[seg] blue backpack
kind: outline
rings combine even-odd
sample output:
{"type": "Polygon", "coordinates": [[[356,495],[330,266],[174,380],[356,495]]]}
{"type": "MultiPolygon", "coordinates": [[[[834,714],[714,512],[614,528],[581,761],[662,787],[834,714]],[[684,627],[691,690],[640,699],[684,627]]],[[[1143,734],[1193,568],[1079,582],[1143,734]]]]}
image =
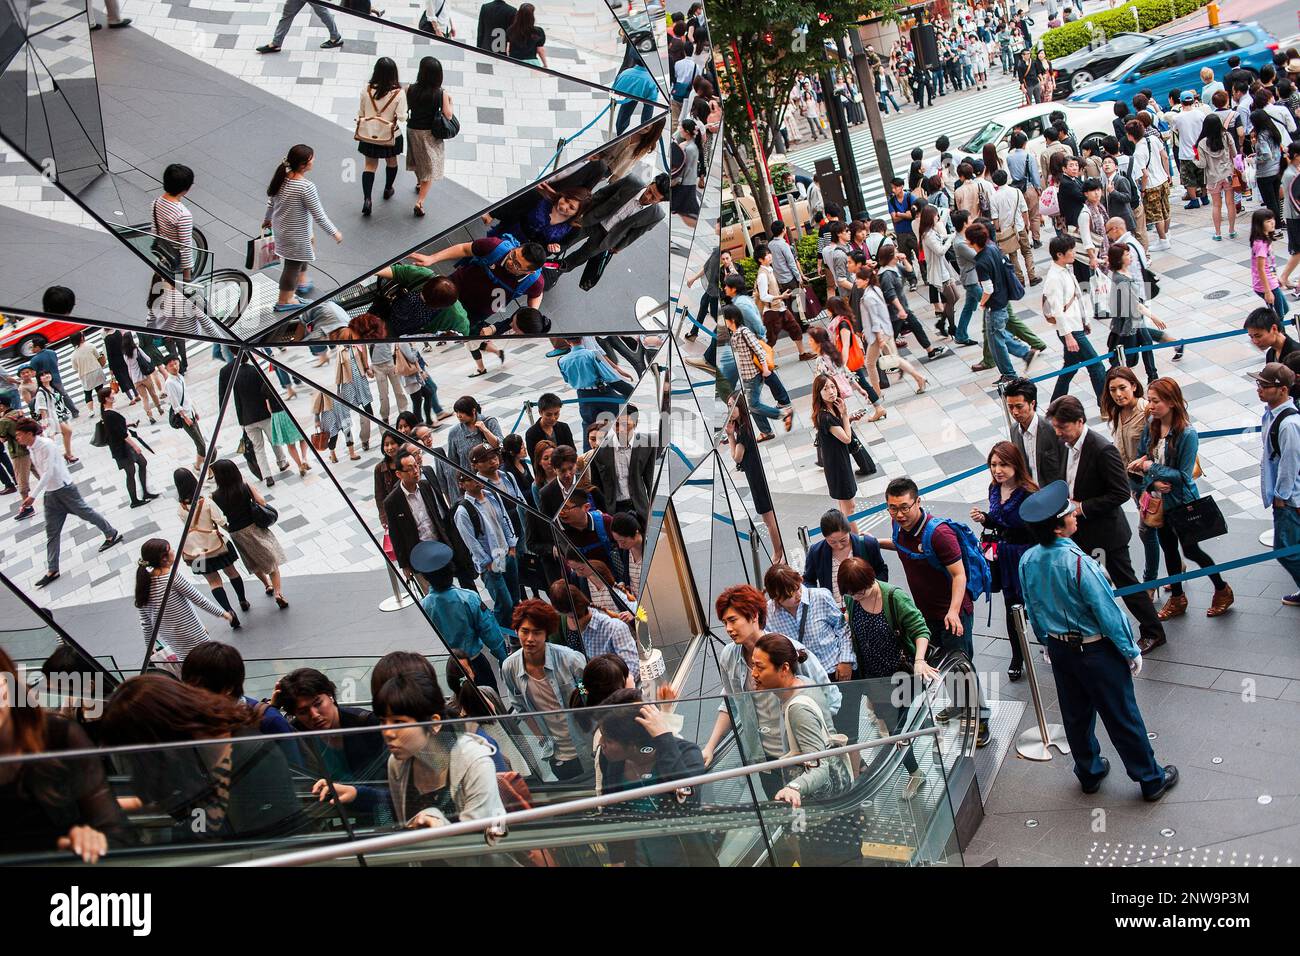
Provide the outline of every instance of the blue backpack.
{"type": "Polygon", "coordinates": [[[953,530],[960,547],[966,575],[966,590],[973,602],[983,595],[990,600],[990,616],[991,612],[992,571],[980,548],[979,541],[973,532],[966,524],[947,518],[938,518],[929,514],[922,531],[920,553],[910,551],[899,543],[899,527],[896,521],[893,527],[892,540],[898,553],[905,558],[912,560],[927,560],[932,567],[946,572],[946,568],[940,561],[930,545],[934,531],[939,525],[946,525],[953,530]]]}
{"type": "Polygon", "coordinates": [[[520,240],[508,233],[501,236],[496,246],[485,256],[470,256],[459,259],[456,264],[457,269],[470,264],[482,267],[493,284],[505,290],[512,300],[525,293],[542,276],[542,269],[539,268],[522,277],[512,286],[503,281],[494,271],[494,267],[501,263],[510,252],[521,246],[520,240]]]}

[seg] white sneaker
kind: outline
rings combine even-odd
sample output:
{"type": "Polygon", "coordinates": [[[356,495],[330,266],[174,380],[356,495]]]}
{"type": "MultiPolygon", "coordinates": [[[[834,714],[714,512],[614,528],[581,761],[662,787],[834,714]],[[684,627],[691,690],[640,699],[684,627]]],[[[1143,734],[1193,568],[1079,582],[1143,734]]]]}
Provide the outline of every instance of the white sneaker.
{"type": "Polygon", "coordinates": [[[925,786],[927,782],[927,778],[923,772],[918,769],[910,774],[901,799],[905,801],[911,801],[916,795],[921,788],[925,786]]]}
{"type": "Polygon", "coordinates": [[[1172,247],[1171,241],[1167,238],[1164,239],[1157,239],[1155,243],[1151,246],[1155,249],[1162,251],[1169,251],[1172,247]]]}

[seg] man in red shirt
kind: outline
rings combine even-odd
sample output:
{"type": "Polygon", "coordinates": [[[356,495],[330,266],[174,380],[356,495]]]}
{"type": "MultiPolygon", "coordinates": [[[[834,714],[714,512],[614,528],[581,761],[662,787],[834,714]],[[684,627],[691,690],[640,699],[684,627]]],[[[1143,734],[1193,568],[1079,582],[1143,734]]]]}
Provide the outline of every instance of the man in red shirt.
{"type": "MultiPolygon", "coordinates": [[[[933,639],[946,651],[962,652],[974,664],[973,635],[973,602],[966,589],[967,577],[961,546],[953,529],[945,524],[937,524],[931,533],[930,548],[941,567],[935,567],[923,549],[924,530],[931,517],[920,504],[918,487],[909,477],[891,480],[886,490],[887,509],[893,521],[894,537],[879,542],[881,548],[899,553],[913,601],[922,614],[933,639]],[[903,548],[917,557],[910,557],[903,553],[903,548]]],[[[990,738],[987,720],[989,713],[987,706],[980,704],[978,747],[986,746],[990,738]]],[[[952,708],[946,708],[935,715],[943,723],[952,716],[952,708]]]]}

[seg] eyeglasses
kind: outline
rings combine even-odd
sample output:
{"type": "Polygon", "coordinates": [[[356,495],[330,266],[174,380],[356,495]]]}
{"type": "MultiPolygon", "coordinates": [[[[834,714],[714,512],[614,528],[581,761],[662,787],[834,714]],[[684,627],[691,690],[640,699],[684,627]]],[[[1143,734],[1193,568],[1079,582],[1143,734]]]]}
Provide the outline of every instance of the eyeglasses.
{"type": "Polygon", "coordinates": [[[891,514],[905,514],[918,502],[912,501],[902,504],[895,505],[893,504],[888,504],[886,510],[891,514]]]}

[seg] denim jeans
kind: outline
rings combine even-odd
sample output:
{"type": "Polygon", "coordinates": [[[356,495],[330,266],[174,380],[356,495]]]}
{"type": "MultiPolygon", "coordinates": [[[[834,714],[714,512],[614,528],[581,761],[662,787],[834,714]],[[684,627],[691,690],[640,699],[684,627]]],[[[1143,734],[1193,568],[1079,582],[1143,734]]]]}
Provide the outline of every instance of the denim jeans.
{"type": "Polygon", "coordinates": [[[520,597],[520,589],[518,565],[516,556],[507,555],[505,559],[505,570],[500,572],[486,569],[482,572],[482,578],[493,604],[493,614],[501,627],[510,628],[513,609],[520,597]]]}
{"type": "Polygon", "coordinates": [[[755,425],[761,434],[769,434],[773,431],[772,426],[772,420],[780,416],[779,410],[763,403],[759,400],[764,380],[760,373],[744,383],[744,393],[755,425]]]}
{"type": "MultiPolygon", "coordinates": [[[[616,135],[622,135],[629,125],[638,103],[635,99],[621,104],[618,108],[615,126],[616,135]]],[[[654,107],[648,103],[644,103],[642,110],[640,125],[648,123],[654,107]]]]}
{"type": "MultiPolygon", "coordinates": [[[[946,628],[943,618],[926,617],[925,622],[933,638],[945,651],[963,653],[974,666],[973,617],[973,612],[963,613],[959,617],[963,633],[960,637],[952,633],[946,628]]],[[[975,685],[973,689],[979,700],[979,720],[987,720],[990,715],[990,710],[979,691],[978,671],[974,676],[975,685]]],[[[968,690],[964,685],[949,690],[954,700],[960,700],[959,695],[968,690]]]]}
{"type": "Polygon", "coordinates": [[[1160,546],[1156,529],[1139,524],[1139,538],[1143,546],[1144,556],[1144,567],[1142,577],[1143,582],[1155,580],[1159,575],[1160,546]]]}
{"type": "MultiPolygon", "coordinates": [[[[1078,347],[1076,352],[1064,351],[1063,360],[1063,368],[1096,358],[1097,354],[1086,335],[1081,332],[1074,332],[1072,335],[1078,347]]],[[[1100,402],[1104,387],[1104,375],[1101,361],[1087,366],[1085,370],[1089,377],[1096,399],[1100,402]]],[[[1053,400],[1067,394],[1071,383],[1078,369],[1064,373],[1059,376],[1051,397],[1053,400]]],[[[1065,343],[1064,336],[1058,335],[1061,340],[1063,349],[1065,343]]]]}
{"type": "Polygon", "coordinates": [[[931,68],[931,75],[933,83],[935,95],[945,95],[945,77],[944,70],[940,67],[931,68]]]}
{"type": "MultiPolygon", "coordinates": [[[[1271,291],[1274,293],[1274,301],[1272,307],[1280,321],[1289,313],[1289,306],[1286,296],[1280,287],[1271,291]]],[[[1263,293],[1255,292],[1263,300],[1264,298],[1263,293]]],[[[1279,321],[1279,328],[1283,324],[1279,321]]]]}
{"type": "MultiPolygon", "coordinates": [[[[1300,545],[1300,509],[1284,507],[1273,509],[1274,549],[1281,550],[1300,545]]],[[[1277,559],[1288,572],[1300,588],[1300,556],[1292,556],[1277,559]]]]}
{"type": "Polygon", "coordinates": [[[996,309],[985,309],[985,332],[986,340],[990,345],[995,365],[1004,377],[1015,374],[1010,359],[1011,354],[1022,358],[1028,354],[1029,350],[1025,344],[1014,338],[1007,332],[1006,325],[1008,317],[1007,307],[996,309]]]}
{"type": "Polygon", "coordinates": [[[893,106],[895,112],[901,112],[901,108],[892,93],[886,91],[880,95],[879,105],[882,115],[887,115],[888,111],[886,101],[893,106]]]}
{"type": "Polygon", "coordinates": [[[979,283],[964,285],[966,295],[961,314],[958,321],[955,339],[960,342],[969,340],[969,324],[977,308],[982,295],[982,291],[979,283]]]}

